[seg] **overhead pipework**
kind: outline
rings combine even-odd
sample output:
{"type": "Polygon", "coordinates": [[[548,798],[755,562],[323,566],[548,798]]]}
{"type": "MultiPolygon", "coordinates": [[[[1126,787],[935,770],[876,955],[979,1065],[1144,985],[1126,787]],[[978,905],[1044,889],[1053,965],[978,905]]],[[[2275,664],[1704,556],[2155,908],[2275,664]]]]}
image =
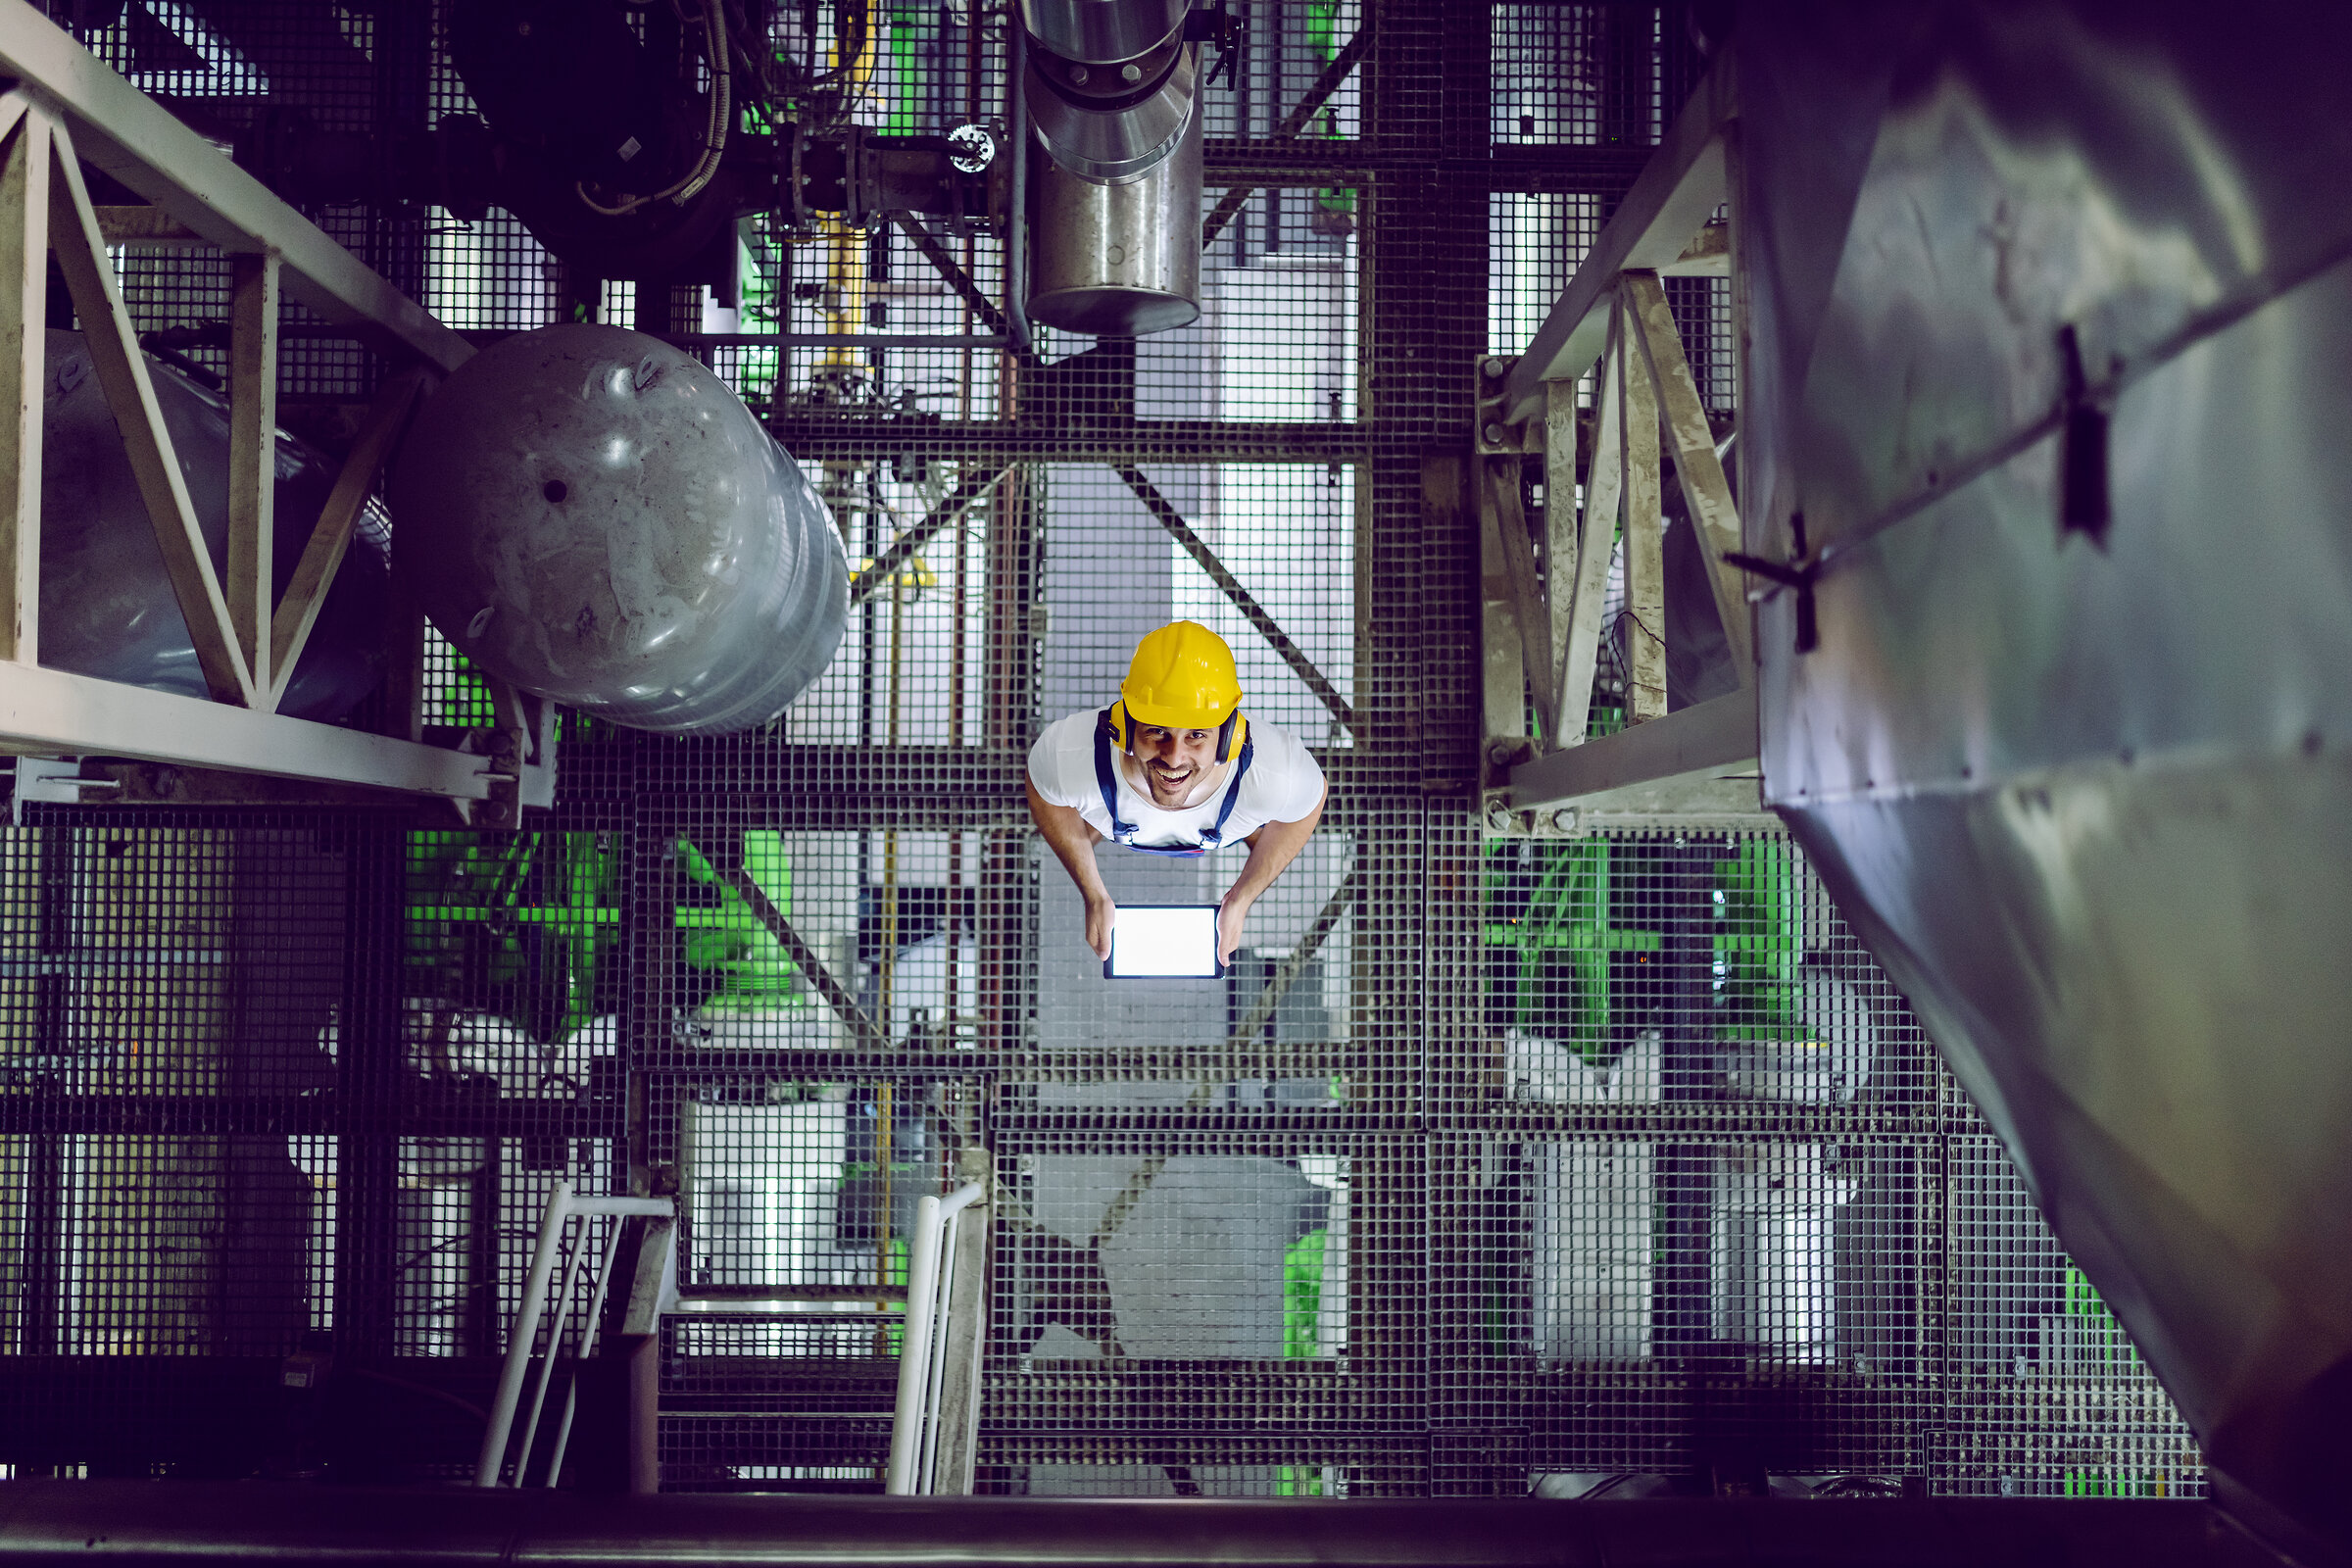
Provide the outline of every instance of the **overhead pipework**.
{"type": "Polygon", "coordinates": [[[1046,325],[1102,336],[1135,336],[1186,325],[1199,318],[1199,208],[1201,185],[1200,39],[1222,31],[1200,24],[1223,20],[1207,12],[1195,17],[1188,0],[1023,0],[1024,58],[1019,79],[1027,132],[1046,156],[1031,161],[1026,196],[1030,240],[1028,315],[1046,325]]]}

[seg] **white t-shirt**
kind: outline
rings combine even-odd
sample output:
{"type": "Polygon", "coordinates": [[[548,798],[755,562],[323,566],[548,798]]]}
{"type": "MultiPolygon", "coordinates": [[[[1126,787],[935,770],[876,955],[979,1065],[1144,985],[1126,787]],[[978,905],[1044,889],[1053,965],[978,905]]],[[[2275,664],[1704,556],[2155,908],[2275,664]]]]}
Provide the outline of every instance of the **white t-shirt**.
{"type": "MultiPolygon", "coordinates": [[[[1239,798],[1221,832],[1221,845],[1230,847],[1268,821],[1291,822],[1305,817],[1323,798],[1324,778],[1316,761],[1298,739],[1270,726],[1251,723],[1248,729],[1253,756],[1239,798]]],[[[1109,839],[1113,829],[1096,778],[1096,745],[1101,722],[1099,710],[1075,713],[1047,726],[1029,753],[1028,776],[1048,804],[1077,808],[1086,822],[1109,839]]],[[[1140,827],[1136,842],[1143,845],[1188,845],[1200,843],[1202,831],[1214,825],[1239,757],[1225,764],[1218,785],[1197,806],[1181,810],[1161,810],[1128,781],[1115,749],[1111,759],[1120,819],[1140,827]]]]}

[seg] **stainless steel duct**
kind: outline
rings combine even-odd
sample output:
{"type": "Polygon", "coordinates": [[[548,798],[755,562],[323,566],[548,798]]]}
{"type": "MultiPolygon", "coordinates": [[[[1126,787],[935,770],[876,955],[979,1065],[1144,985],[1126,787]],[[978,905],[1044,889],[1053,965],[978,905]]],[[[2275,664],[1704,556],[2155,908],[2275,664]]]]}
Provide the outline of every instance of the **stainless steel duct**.
{"type": "Polygon", "coordinates": [[[1092,65],[1114,65],[1147,54],[1182,25],[1191,8],[1191,0],[1022,0],[1021,13],[1024,25],[1040,45],[1069,60],[1092,65]]]}
{"type": "Polygon", "coordinates": [[[1028,52],[1024,83],[1027,111],[1040,141],[1055,165],[1084,179],[1114,183],[1138,179],[1167,159],[1195,117],[1199,50],[1176,34],[1124,66],[1088,66],[1034,47],[1028,52]]]}
{"type": "Polygon", "coordinates": [[[1133,336],[1187,324],[1198,317],[1200,172],[1200,45],[1187,37],[1188,0],[1031,0],[1022,7],[1027,36],[1020,81],[1028,130],[1047,157],[1032,161],[1027,201],[1030,246],[1029,316],[1049,325],[1102,336],[1133,336]]]}
{"type": "Polygon", "coordinates": [[[1202,183],[1201,117],[1196,114],[1173,155],[1130,182],[1106,183],[1082,178],[1043,159],[1032,167],[1030,191],[1033,241],[1029,316],[1055,327],[1102,336],[1134,336],[1179,327],[1199,318],[1200,199],[1202,183]]]}
{"type": "Polygon", "coordinates": [[[1799,593],[1779,591],[1758,612],[1764,791],[2002,1138],[2061,1241],[2136,1342],[2201,1441],[2217,1489],[2270,1531],[2352,1542],[2352,215],[2341,86],[2352,62],[2352,11],[2265,0],[2230,8],[1951,0],[1877,10],[1785,0],[1746,8],[1736,35],[1742,180],[1735,198],[1752,334],[1741,404],[1741,499],[1753,553],[1804,556],[1817,641],[1798,642],[1799,593]]]}
{"type": "Polygon", "coordinates": [[[392,480],[397,503],[418,521],[398,546],[425,611],[460,653],[522,688],[629,727],[675,733],[723,733],[770,720],[830,663],[847,622],[847,558],[834,522],[805,476],[729,388],[694,359],[655,339],[610,325],[558,325],[505,340],[466,363],[425,406],[407,441],[392,480]]]}

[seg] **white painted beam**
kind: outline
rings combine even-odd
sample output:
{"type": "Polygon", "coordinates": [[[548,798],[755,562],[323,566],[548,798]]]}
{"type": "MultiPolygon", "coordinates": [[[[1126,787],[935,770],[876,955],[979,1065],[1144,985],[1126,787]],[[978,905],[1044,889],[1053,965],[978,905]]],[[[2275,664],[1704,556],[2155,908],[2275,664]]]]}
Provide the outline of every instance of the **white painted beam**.
{"type": "Polygon", "coordinates": [[[326,780],[460,799],[484,800],[490,793],[490,759],[32,665],[0,663],[0,750],[34,755],[104,756],[304,779],[326,780]]]}
{"type": "Polygon", "coordinates": [[[1544,406],[1544,381],[1578,379],[1598,358],[1605,342],[1618,272],[1629,269],[1657,270],[1681,264],[1691,241],[1726,198],[1728,188],[1721,128],[1738,112],[1731,55],[1725,50],[1681,111],[1667,134],[1606,224],[1515,367],[1507,383],[1502,416],[1514,424],[1542,416],[1544,406]]]}
{"type": "Polygon", "coordinates": [[[219,701],[252,707],[258,698],[255,679],[238,645],[229,611],[141,350],[97,224],[69,130],[61,123],[50,126],[54,161],[50,220],[51,247],[84,330],[84,343],[122,440],[132,472],[154,526],[158,546],[209,686],[219,701]]]}
{"type": "Polygon", "coordinates": [[[1748,687],[1511,768],[1506,787],[1512,808],[1525,809],[1577,804],[1608,791],[1686,778],[1706,779],[1755,773],[1758,748],[1756,689],[1748,687]]]}
{"type": "Polygon", "coordinates": [[[0,101],[0,658],[37,662],[45,356],[44,339],[52,155],[46,119],[29,111],[22,92],[9,92],[0,101]]]}
{"type": "Polygon", "coordinates": [[[277,703],[271,681],[270,621],[274,600],[274,513],[280,270],[274,252],[232,257],[227,571],[224,587],[232,629],[255,690],[255,706],[273,710],[277,703]]]}
{"type": "Polygon", "coordinates": [[[25,90],[66,119],[80,155],[149,201],[192,233],[230,252],[279,251],[288,293],[333,322],[373,324],[426,361],[448,371],[471,356],[473,347],[277,197],[153,99],[141,92],[24,0],[0,0],[0,74],[19,78],[25,90]]]}

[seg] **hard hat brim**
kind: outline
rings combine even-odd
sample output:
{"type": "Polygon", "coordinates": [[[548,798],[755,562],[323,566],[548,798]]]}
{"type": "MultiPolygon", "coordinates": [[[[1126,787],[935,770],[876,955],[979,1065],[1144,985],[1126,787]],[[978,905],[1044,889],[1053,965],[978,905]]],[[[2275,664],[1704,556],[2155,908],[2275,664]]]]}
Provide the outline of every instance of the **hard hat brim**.
{"type": "Polygon", "coordinates": [[[1216,730],[1235,710],[1230,708],[1220,710],[1194,710],[1141,704],[1122,698],[1128,718],[1133,725],[1175,730],[1216,730]]]}

